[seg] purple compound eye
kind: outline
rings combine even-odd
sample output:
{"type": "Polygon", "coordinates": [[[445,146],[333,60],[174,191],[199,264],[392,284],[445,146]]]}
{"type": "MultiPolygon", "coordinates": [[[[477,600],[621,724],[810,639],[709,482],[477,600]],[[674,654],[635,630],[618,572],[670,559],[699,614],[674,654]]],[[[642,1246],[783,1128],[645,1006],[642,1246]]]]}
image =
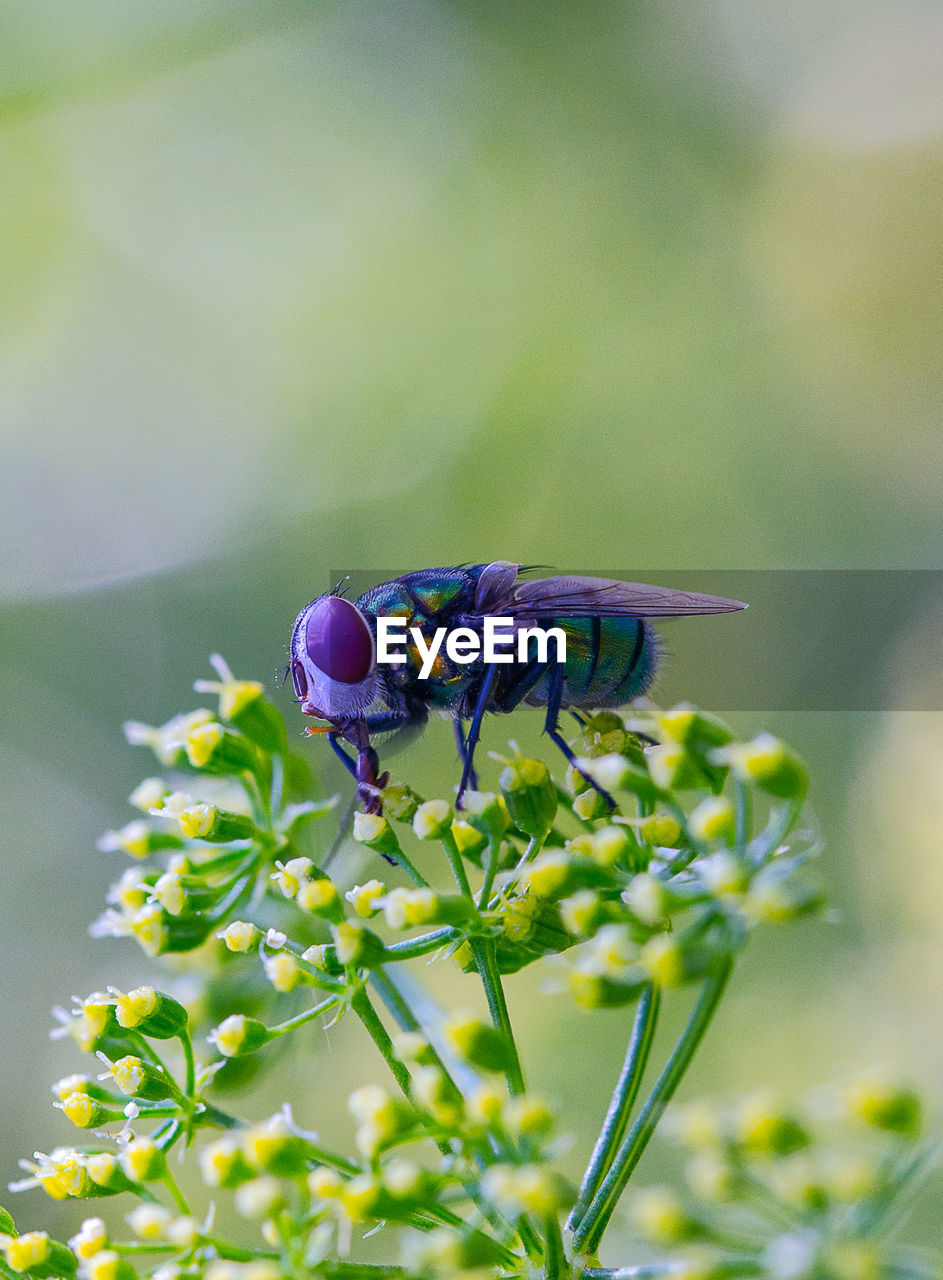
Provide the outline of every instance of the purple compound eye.
{"type": "Polygon", "coordinates": [[[291,676],[295,692],[298,698],[303,700],[306,696],[307,692],[307,682],[302,664],[298,660],[292,659],[290,666],[291,676]]]}
{"type": "Polygon", "coordinates": [[[344,684],[358,684],[366,678],[373,666],[374,651],[372,634],[362,614],[348,601],[338,596],[326,596],[312,609],[305,626],[305,645],[307,654],[316,667],[331,679],[344,684]]]}

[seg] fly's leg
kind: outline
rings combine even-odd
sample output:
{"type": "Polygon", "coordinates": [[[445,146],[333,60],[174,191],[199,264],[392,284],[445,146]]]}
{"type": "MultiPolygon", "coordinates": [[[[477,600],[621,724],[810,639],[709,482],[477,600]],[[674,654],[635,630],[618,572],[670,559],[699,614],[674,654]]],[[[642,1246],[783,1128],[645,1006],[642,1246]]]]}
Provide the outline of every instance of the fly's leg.
{"type": "Polygon", "coordinates": [[[562,698],[564,675],[563,667],[556,663],[551,669],[549,680],[548,699],[544,731],[559,748],[569,763],[603,798],[612,810],[616,806],[612,796],[579,767],[574,754],[559,731],[558,722],[562,698]]]}
{"type": "Polygon", "coordinates": [[[375,750],[370,746],[365,726],[358,724],[353,732],[347,731],[343,734],[346,740],[357,746],[358,752],[356,760],[352,759],[340,744],[338,732],[332,731],[327,734],[328,740],[334,752],[357,782],[356,798],[362,804],[364,813],[382,814],[382,791],[389,777],[388,773],[379,774],[379,758],[375,750]]]}
{"type": "MultiPolygon", "coordinates": [[[[464,767],[466,760],[467,749],[461,720],[457,719],[453,721],[454,731],[459,757],[464,767]]],[[[469,773],[468,778],[469,785],[473,790],[477,790],[478,786],[478,780],[476,771],[472,768],[469,773]]]]}
{"type": "Polygon", "coordinates": [[[342,763],[348,772],[355,778],[357,777],[356,764],[353,758],[349,756],[340,744],[338,733],[331,731],[326,734],[329,743],[335,754],[342,763]]]}
{"type": "Polygon", "coordinates": [[[489,701],[498,666],[491,664],[486,669],[478,694],[468,735],[464,745],[464,765],[455,807],[460,811],[464,793],[475,776],[473,765],[474,752],[479,739],[481,723],[489,701]]]}

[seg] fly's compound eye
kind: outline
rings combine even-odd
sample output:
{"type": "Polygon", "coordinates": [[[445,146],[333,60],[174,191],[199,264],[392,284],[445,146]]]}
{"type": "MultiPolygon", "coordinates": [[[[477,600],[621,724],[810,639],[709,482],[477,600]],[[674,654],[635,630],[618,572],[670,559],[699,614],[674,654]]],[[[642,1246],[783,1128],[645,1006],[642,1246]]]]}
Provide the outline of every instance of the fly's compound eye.
{"type": "Polygon", "coordinates": [[[298,660],[293,659],[290,665],[290,670],[295,693],[300,700],[305,699],[307,692],[307,682],[302,664],[298,660]]]}
{"type": "Polygon", "coordinates": [[[312,663],[329,678],[340,683],[352,685],[361,683],[370,672],[374,663],[374,646],[372,634],[364,617],[354,605],[341,597],[327,595],[312,609],[305,626],[305,650],[312,663]]]}

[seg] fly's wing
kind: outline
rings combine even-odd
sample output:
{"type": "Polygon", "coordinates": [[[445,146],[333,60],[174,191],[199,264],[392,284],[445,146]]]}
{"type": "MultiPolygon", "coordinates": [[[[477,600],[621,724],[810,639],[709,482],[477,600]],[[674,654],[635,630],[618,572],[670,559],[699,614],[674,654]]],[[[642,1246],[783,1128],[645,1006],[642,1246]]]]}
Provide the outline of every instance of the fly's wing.
{"type": "Polygon", "coordinates": [[[732,612],[748,608],[747,604],[733,599],[616,580],[576,576],[549,578],[519,582],[500,598],[495,595],[487,603],[487,612],[497,615],[521,616],[534,619],[547,618],[610,617],[663,618],[732,612]]]}

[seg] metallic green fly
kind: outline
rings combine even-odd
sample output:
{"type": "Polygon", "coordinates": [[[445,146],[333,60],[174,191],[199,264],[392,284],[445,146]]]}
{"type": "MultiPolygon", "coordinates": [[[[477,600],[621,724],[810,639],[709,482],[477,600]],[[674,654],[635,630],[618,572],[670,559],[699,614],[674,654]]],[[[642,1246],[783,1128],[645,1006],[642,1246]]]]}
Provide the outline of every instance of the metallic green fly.
{"type": "Polygon", "coordinates": [[[298,614],[291,637],[289,669],[302,712],[327,723],[308,732],[323,732],[358,783],[358,797],[367,812],[381,812],[381,792],[386,781],[370,736],[421,728],[434,710],[452,719],[463,767],[458,792],[458,808],[466,787],[475,785],[474,756],[484,712],[509,713],[522,703],[545,708],[544,729],[572,765],[574,756],[559,730],[560,711],[620,707],[645,693],[653,681],[658,660],[658,639],[647,619],[732,612],[748,606],[735,600],[601,578],[568,576],[529,579],[518,564],[498,561],[487,564],[418,570],[373,587],[352,603],[339,588],[312,601],[298,614]],[[455,660],[440,648],[431,664],[427,658],[438,630],[460,628],[482,638],[486,618],[510,620],[503,625],[511,637],[526,629],[557,628],[565,635],[565,658],[528,638],[520,657],[489,662],[479,655],[455,660]],[[395,619],[408,632],[417,627],[420,636],[405,645],[404,661],[397,665],[377,661],[377,631],[380,618],[395,619]],[[340,744],[344,740],[358,751],[354,761],[340,744]]]}

